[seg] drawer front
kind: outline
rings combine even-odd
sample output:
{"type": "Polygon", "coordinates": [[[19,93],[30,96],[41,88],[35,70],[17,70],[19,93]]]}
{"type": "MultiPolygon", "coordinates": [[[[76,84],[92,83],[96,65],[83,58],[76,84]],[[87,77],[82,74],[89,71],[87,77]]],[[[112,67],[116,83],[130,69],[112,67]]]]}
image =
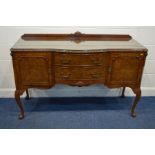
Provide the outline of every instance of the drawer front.
{"type": "Polygon", "coordinates": [[[104,81],[105,77],[105,69],[102,67],[92,68],[94,67],[80,67],[82,68],[76,67],[56,67],[55,70],[55,77],[56,81],[59,80],[100,80],[104,81]]]}
{"type": "Polygon", "coordinates": [[[55,56],[55,65],[64,66],[73,66],[71,65],[76,66],[76,65],[79,66],[104,66],[106,65],[108,60],[107,57],[108,57],[107,53],[103,53],[89,54],[81,54],[73,53],[75,54],[71,53],[56,53],[55,56]]]}

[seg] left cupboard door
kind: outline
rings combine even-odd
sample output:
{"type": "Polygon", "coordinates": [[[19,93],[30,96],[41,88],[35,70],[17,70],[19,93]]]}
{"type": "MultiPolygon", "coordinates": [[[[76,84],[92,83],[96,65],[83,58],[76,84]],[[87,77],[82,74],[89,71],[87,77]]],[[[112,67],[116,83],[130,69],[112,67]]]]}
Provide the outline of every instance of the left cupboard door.
{"type": "Polygon", "coordinates": [[[54,71],[52,66],[53,60],[53,58],[52,53],[44,52],[16,52],[12,54],[13,58],[13,62],[14,70],[15,75],[16,87],[51,87],[54,83],[54,71]]]}

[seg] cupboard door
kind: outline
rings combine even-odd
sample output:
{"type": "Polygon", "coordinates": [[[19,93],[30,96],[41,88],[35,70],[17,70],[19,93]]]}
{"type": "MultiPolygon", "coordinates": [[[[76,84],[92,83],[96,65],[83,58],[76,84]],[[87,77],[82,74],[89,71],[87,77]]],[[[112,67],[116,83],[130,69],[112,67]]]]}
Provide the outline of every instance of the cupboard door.
{"type": "Polygon", "coordinates": [[[144,55],[145,54],[137,52],[139,53],[112,53],[111,56],[109,70],[109,76],[108,80],[109,84],[114,85],[120,85],[120,86],[125,84],[126,85],[131,85],[140,84],[143,67],[144,57],[144,55]]]}
{"type": "Polygon", "coordinates": [[[20,85],[25,86],[39,86],[37,87],[44,86],[49,86],[52,84],[53,78],[52,73],[53,71],[51,63],[52,63],[52,58],[50,53],[41,52],[37,53],[38,52],[34,53],[26,52],[24,53],[18,53],[14,54],[14,66],[16,69],[16,78],[18,81],[18,85],[20,82],[20,85]]]}

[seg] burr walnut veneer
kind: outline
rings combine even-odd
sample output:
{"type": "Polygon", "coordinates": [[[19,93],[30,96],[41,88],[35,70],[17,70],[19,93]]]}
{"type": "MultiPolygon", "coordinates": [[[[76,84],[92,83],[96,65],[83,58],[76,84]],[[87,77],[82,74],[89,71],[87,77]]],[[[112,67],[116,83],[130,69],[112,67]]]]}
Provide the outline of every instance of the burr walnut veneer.
{"type": "Polygon", "coordinates": [[[143,69],[145,61],[147,54],[147,49],[134,40],[131,36],[127,35],[84,34],[77,32],[73,34],[24,34],[11,49],[15,79],[16,89],[15,94],[15,98],[20,110],[20,114],[19,117],[20,119],[24,118],[24,110],[20,98],[25,90],[28,98],[29,98],[28,89],[31,88],[45,88],[45,89],[53,87],[56,84],[61,84],[59,83],[75,86],[85,86],[97,83],[102,84],[110,88],[116,88],[123,87],[122,98],[124,95],[125,87],[130,87],[136,95],[134,102],[131,109],[131,116],[136,117],[135,108],[139,100],[141,95],[141,91],[140,87],[143,69]]]}

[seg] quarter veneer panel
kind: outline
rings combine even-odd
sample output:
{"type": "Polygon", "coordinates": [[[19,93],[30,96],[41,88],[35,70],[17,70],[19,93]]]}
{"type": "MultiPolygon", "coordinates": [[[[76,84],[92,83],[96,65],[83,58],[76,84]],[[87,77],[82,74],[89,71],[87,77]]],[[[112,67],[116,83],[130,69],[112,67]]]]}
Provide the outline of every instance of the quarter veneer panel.
{"type": "Polygon", "coordinates": [[[109,83],[114,84],[122,85],[122,84],[131,86],[137,84],[141,79],[141,77],[139,73],[143,71],[142,70],[141,66],[143,66],[143,61],[144,63],[145,57],[146,55],[143,53],[113,53],[115,54],[111,54],[110,65],[111,63],[111,71],[109,81],[109,83]]]}

